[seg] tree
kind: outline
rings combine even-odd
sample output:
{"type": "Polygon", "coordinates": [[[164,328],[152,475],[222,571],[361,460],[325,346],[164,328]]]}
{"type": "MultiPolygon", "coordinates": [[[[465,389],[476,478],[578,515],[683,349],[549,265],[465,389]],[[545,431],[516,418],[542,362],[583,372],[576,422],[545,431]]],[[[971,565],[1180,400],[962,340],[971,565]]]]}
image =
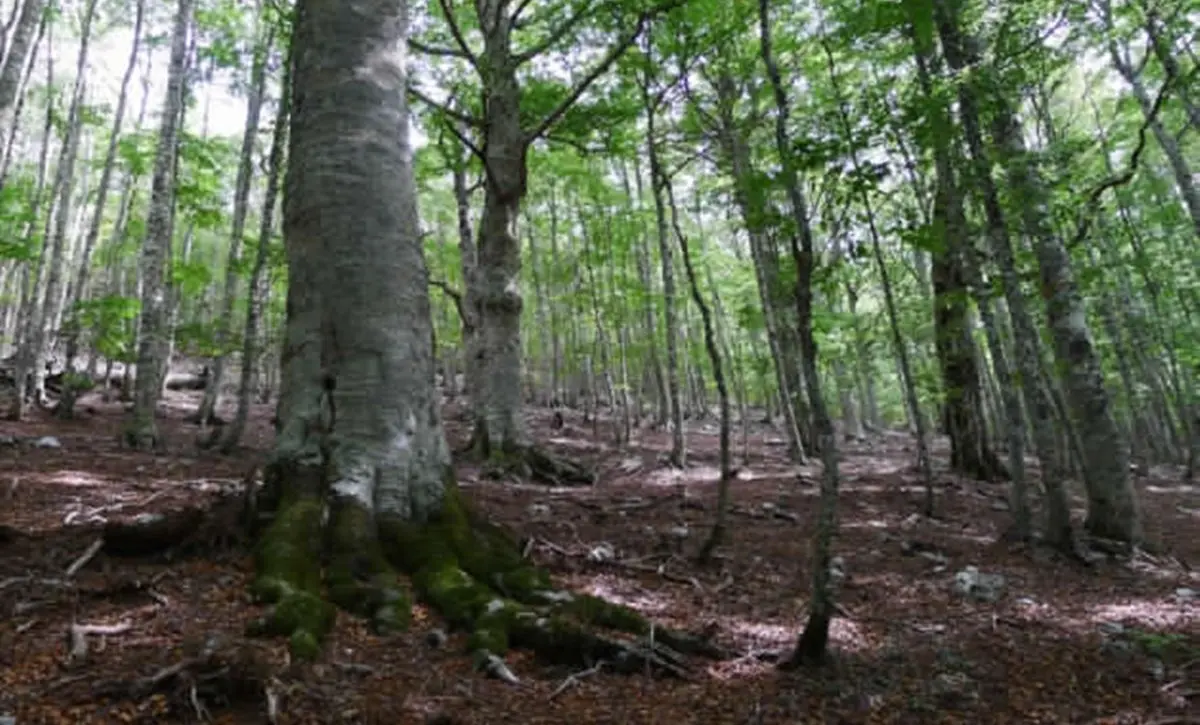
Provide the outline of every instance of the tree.
{"type": "MultiPolygon", "coordinates": [[[[407,2],[403,0],[300,0],[295,11],[292,47],[305,50],[294,55],[289,164],[285,180],[284,229],[289,278],[278,436],[267,478],[277,514],[258,545],[255,595],[276,605],[253,629],[261,633],[287,635],[296,656],[313,656],[333,621],[333,604],[369,618],[382,631],[404,625],[410,604],[396,582],[397,570],[411,576],[417,594],[443,613],[452,625],[473,630],[470,644],[481,664],[496,675],[513,679],[500,657],[509,646],[530,646],[563,662],[605,658],[618,668],[671,667],[656,648],[638,649],[587,630],[591,625],[648,634],[653,626],[631,610],[553,589],[546,573],[528,564],[505,532],[474,515],[455,484],[435,390],[430,307],[409,144],[406,62],[407,2]]],[[[714,653],[713,647],[655,627],[653,639],[678,651],[714,653]]]]}
{"type": "Polygon", "coordinates": [[[533,12],[529,2],[490,0],[475,3],[474,24],[483,39],[482,50],[471,49],[462,31],[462,23],[449,0],[439,2],[451,47],[434,47],[414,41],[414,48],[433,56],[457,58],[466,62],[478,75],[482,100],[477,114],[445,107],[417,90],[415,95],[479,134],[478,144],[462,134],[462,140],[484,165],[484,203],[480,220],[476,271],[466,283],[478,284],[473,313],[478,320],[479,350],[469,363],[482,368],[469,374],[477,383],[473,449],[500,470],[513,470],[552,482],[592,482],[592,475],[575,464],[553,458],[531,444],[522,417],[522,372],[520,323],[523,301],[518,281],[522,263],[517,227],[521,204],[528,190],[528,152],[532,143],[548,135],[594,83],[633,45],[650,19],[679,3],[674,1],[637,13],[631,13],[603,55],[580,75],[580,80],[562,91],[546,108],[533,109],[523,100],[518,71],[561,44],[589,22],[596,20],[607,5],[585,2],[574,8],[568,2],[550,9],[564,11],[565,17],[544,28],[540,38],[524,50],[514,47],[514,32],[548,24],[559,12],[533,12]]]}
{"type": "Polygon", "coordinates": [[[183,110],[188,36],[192,18],[193,0],[179,0],[174,23],[167,87],[155,160],[149,213],[141,252],[140,269],[142,275],[141,314],[138,337],[137,375],[133,409],[124,434],[126,444],[136,448],[153,448],[161,444],[154,419],[168,362],[170,342],[168,294],[165,275],[174,223],[175,182],[181,114],[183,110]]]}

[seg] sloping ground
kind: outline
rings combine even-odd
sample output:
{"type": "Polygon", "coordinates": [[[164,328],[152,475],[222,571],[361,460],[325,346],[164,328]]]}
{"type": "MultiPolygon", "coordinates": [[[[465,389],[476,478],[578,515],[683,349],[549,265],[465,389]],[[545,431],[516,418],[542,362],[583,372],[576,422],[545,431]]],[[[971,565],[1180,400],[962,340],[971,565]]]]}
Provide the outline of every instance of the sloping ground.
{"type": "Polygon", "coordinates": [[[751,434],[749,460],[735,485],[732,539],[714,566],[699,569],[691,561],[713,512],[716,435],[698,424],[688,441],[697,452],[688,472],[667,471],[656,464],[668,444],[660,433],[644,433],[638,446],[619,451],[594,441],[591,426],[574,419],[553,432],[539,418],[540,435],[560,451],[597,463],[602,473],[596,488],[559,490],[484,481],[466,465],[458,470],[463,486],[484,510],[525,537],[530,554],[569,586],[634,606],[663,623],[708,631],[742,656],[716,665],[696,662],[685,681],[546,668],[519,651],[507,657],[521,684],[508,685],[474,672],[460,636],[439,637],[441,623],[419,609],[410,632],[382,639],[342,614],[322,659],[313,665],[290,664],[283,641],[246,639],[241,631],[260,610],[248,602],[249,558],[229,541],[196,542],[190,555],[120,558],[92,551],[105,522],[211,504],[235,490],[269,443],[268,409],[257,410],[247,449],[234,458],[196,452],[197,428],[181,423],[194,394],[170,393],[167,429],[172,448],[168,456],[133,453],[117,447],[120,408],[91,401],[82,421],[0,424],[0,434],[22,439],[0,447],[0,709],[22,723],[426,723],[1122,723],[1200,723],[1200,597],[1200,577],[1188,567],[1200,565],[1200,491],[1167,470],[1139,485],[1155,552],[1126,561],[1103,560],[1088,568],[1047,554],[994,543],[1006,522],[1003,488],[940,476],[939,521],[916,516],[919,493],[906,437],[888,433],[847,450],[838,552],[844,573],[833,635],[838,657],[826,671],[778,674],[770,661],[790,646],[803,619],[809,577],[807,552],[819,470],[787,466],[782,441],[762,429],[751,434]],[[970,565],[1005,577],[1005,590],[995,603],[965,598],[953,590],[954,573],[970,565]],[[32,439],[54,435],[62,448],[38,448],[32,439]]]}

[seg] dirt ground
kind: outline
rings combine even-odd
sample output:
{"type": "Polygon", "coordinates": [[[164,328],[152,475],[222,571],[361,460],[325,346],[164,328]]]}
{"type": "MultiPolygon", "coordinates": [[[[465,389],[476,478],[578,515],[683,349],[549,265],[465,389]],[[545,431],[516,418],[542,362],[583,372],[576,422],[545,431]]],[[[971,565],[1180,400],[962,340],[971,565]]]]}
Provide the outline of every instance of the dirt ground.
{"type": "MultiPolygon", "coordinates": [[[[78,421],[60,422],[36,413],[27,423],[0,423],[0,710],[20,723],[614,723],[1115,723],[1140,724],[1200,723],[1200,573],[1200,487],[1184,485],[1177,470],[1158,470],[1138,482],[1153,553],[1098,560],[1088,567],[1042,551],[996,543],[1007,518],[1004,487],[959,480],[945,472],[946,450],[938,448],[939,520],[921,518],[912,441],[898,432],[846,445],[841,505],[839,617],[833,627],[834,660],[826,670],[777,673],[771,661],[788,650],[803,622],[810,574],[808,554],[819,468],[789,466],[779,434],[759,425],[751,434],[748,460],[733,488],[732,538],[715,564],[701,569],[691,561],[712,518],[717,473],[715,423],[691,424],[692,465],[683,473],[659,465],[669,443],[661,432],[643,432],[634,445],[617,451],[575,414],[561,430],[550,430],[550,412],[531,411],[531,426],[552,448],[598,466],[599,482],[592,488],[560,489],[487,481],[469,466],[458,466],[459,481],[481,509],[529,542],[529,550],[563,585],[623,602],[672,627],[706,630],[737,655],[727,662],[694,661],[685,680],[543,666],[517,650],[506,661],[522,682],[510,685],[474,672],[460,632],[441,640],[439,619],[418,605],[412,629],[400,635],[374,636],[360,620],[341,614],[321,660],[310,664],[289,663],[285,641],[246,638],[242,629],[263,611],[246,596],[251,562],[245,546],[169,552],[152,557],[120,558],[94,550],[107,522],[206,505],[238,488],[269,446],[271,408],[257,407],[245,448],[233,457],[197,450],[198,428],[183,421],[199,394],[170,392],[162,424],[170,446],[166,455],[129,452],[118,446],[121,407],[88,396],[78,421]],[[956,593],[955,575],[968,566],[1005,577],[1005,589],[993,603],[956,593]],[[62,447],[38,446],[40,436],[53,436],[62,447]]],[[[452,441],[465,436],[457,411],[447,410],[452,441]]]]}

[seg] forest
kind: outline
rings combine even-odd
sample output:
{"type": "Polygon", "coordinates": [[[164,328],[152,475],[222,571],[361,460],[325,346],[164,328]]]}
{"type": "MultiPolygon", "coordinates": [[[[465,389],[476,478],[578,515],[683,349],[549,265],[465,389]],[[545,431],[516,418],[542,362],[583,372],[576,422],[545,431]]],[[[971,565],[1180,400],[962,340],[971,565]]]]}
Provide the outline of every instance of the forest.
{"type": "Polygon", "coordinates": [[[36,723],[941,723],[1200,724],[1200,24],[1192,0],[80,0],[0,0],[0,725],[36,723]]]}

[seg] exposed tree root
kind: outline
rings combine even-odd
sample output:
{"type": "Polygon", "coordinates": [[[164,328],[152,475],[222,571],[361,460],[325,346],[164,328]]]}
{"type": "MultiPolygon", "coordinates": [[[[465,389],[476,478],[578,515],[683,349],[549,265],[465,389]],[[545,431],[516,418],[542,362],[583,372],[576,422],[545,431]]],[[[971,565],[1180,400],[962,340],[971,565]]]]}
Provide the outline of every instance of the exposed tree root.
{"type": "Polygon", "coordinates": [[[207,508],[192,506],[160,513],[141,514],[131,520],[106,522],[103,529],[103,552],[113,556],[150,556],[170,550],[183,554],[213,551],[243,544],[248,540],[248,530],[244,519],[245,493],[237,492],[224,495],[207,508]]]}
{"type": "Polygon", "coordinates": [[[702,636],[693,636],[657,626],[636,612],[592,596],[575,594],[554,588],[546,572],[524,560],[515,542],[505,531],[473,514],[460,498],[456,486],[450,481],[440,516],[418,524],[392,517],[379,517],[371,527],[370,513],[344,502],[335,503],[325,523],[322,500],[305,496],[286,500],[258,546],[255,596],[275,606],[251,626],[251,633],[289,637],[294,656],[309,658],[319,655],[322,640],[333,624],[335,606],[370,619],[377,628],[390,629],[407,625],[411,602],[397,575],[404,575],[417,597],[439,611],[451,627],[470,632],[467,646],[479,667],[500,678],[515,679],[500,659],[512,647],[529,648],[547,662],[589,667],[602,660],[615,672],[651,671],[679,678],[687,674],[686,654],[720,659],[725,653],[702,636]]]}
{"type": "Polygon", "coordinates": [[[239,702],[260,702],[269,695],[270,665],[265,655],[252,645],[232,645],[216,639],[209,639],[190,649],[182,659],[143,678],[104,681],[91,684],[82,696],[92,700],[98,696],[103,696],[141,700],[154,693],[166,695],[164,706],[168,709],[159,716],[174,715],[182,719],[207,719],[207,704],[239,702]]]}
{"type": "Polygon", "coordinates": [[[487,474],[496,477],[513,476],[523,480],[530,480],[554,486],[586,486],[595,484],[595,473],[583,465],[551,453],[535,445],[510,446],[500,452],[494,451],[487,458],[487,474]]]}

